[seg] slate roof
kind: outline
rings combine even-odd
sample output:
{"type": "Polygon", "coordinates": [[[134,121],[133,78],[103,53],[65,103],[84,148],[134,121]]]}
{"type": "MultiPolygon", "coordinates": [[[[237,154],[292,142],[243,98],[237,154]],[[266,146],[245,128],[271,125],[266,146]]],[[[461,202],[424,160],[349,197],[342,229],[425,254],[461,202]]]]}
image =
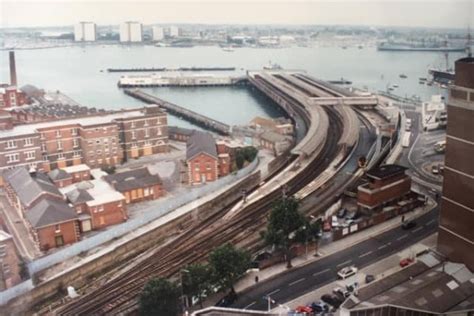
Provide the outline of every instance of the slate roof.
{"type": "Polygon", "coordinates": [[[51,180],[56,181],[73,178],[72,177],[72,176],[65,171],[61,169],[54,169],[48,173],[48,177],[49,176],[51,180]]]}
{"type": "Polygon", "coordinates": [[[66,195],[69,201],[74,205],[75,205],[87,202],[93,200],[93,197],[84,189],[77,188],[67,193],[66,195]]]}
{"type": "Polygon", "coordinates": [[[61,193],[45,174],[39,173],[33,178],[25,168],[14,168],[16,169],[9,170],[4,173],[4,180],[9,183],[22,203],[27,207],[44,194],[50,194],[58,197],[62,199],[61,193]]]}
{"type": "Polygon", "coordinates": [[[186,156],[186,160],[189,160],[201,153],[204,153],[216,158],[217,159],[217,155],[216,144],[215,140],[212,135],[206,132],[195,131],[187,141],[186,156]]]}
{"type": "Polygon", "coordinates": [[[133,169],[128,171],[117,173],[104,177],[104,180],[111,184],[114,188],[120,192],[124,192],[135,189],[147,187],[154,185],[161,184],[162,182],[161,178],[157,175],[153,175],[149,172],[148,168],[144,167],[139,169],[133,169]]]}
{"type": "Polygon", "coordinates": [[[176,126],[168,126],[168,133],[171,134],[177,134],[188,135],[188,136],[192,135],[195,130],[191,129],[184,128],[176,126]]]}
{"type": "Polygon", "coordinates": [[[383,165],[368,172],[366,174],[368,177],[380,180],[380,179],[384,179],[392,177],[401,174],[405,173],[406,168],[402,166],[393,164],[386,164],[388,165],[383,165]]]}
{"type": "Polygon", "coordinates": [[[50,198],[44,198],[26,212],[26,217],[31,224],[34,228],[38,228],[72,220],[76,219],[77,217],[75,210],[69,206],[66,202],[52,199],[50,198]]]}

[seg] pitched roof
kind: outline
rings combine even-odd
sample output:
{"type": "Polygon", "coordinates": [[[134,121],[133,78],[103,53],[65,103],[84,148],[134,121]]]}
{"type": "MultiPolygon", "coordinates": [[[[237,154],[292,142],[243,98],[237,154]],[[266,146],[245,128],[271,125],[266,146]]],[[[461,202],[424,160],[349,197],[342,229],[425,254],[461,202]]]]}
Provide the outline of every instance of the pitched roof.
{"type": "Polygon", "coordinates": [[[72,176],[65,171],[61,169],[54,169],[48,173],[48,175],[52,181],[57,181],[65,179],[70,179],[72,176]]]}
{"type": "Polygon", "coordinates": [[[77,188],[65,194],[70,202],[74,205],[75,205],[87,202],[93,200],[93,197],[84,189],[77,188]]]}
{"type": "Polygon", "coordinates": [[[157,175],[152,175],[146,167],[138,169],[133,169],[128,171],[117,173],[104,177],[105,181],[111,184],[117,191],[123,192],[139,188],[147,187],[153,185],[161,184],[162,182],[161,178],[157,175]]]}
{"type": "Polygon", "coordinates": [[[186,128],[184,128],[176,126],[168,126],[168,133],[171,134],[177,134],[188,135],[192,135],[195,130],[186,128]]]}
{"type": "Polygon", "coordinates": [[[187,141],[186,156],[186,160],[189,160],[201,153],[205,153],[217,159],[217,155],[216,144],[215,140],[210,133],[205,132],[195,131],[187,141]]]}
{"type": "Polygon", "coordinates": [[[58,197],[62,199],[62,196],[60,192],[45,174],[38,173],[36,177],[32,177],[25,168],[20,167],[4,172],[4,180],[9,183],[22,203],[27,207],[44,194],[50,194],[58,197]]]}
{"type": "Polygon", "coordinates": [[[47,226],[76,219],[77,217],[76,212],[66,202],[52,199],[46,197],[26,212],[26,217],[33,227],[37,228],[47,226]]]}
{"type": "Polygon", "coordinates": [[[405,173],[405,171],[407,168],[400,165],[392,164],[386,164],[388,165],[383,165],[370,171],[366,173],[367,176],[371,178],[381,180],[379,179],[384,179],[392,177],[401,174],[405,173]]]}

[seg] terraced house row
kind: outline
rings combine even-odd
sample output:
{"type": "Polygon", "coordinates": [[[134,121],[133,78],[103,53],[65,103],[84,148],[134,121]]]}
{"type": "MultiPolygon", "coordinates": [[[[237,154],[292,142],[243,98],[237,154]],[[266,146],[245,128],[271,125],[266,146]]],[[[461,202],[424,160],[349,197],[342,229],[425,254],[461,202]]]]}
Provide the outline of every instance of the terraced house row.
{"type": "Polygon", "coordinates": [[[85,163],[92,168],[108,166],[114,166],[130,159],[168,151],[168,141],[167,118],[166,113],[156,106],[150,106],[139,109],[125,110],[77,118],[73,118],[30,124],[16,124],[7,112],[0,116],[0,170],[9,169],[19,166],[25,166],[40,171],[50,171],[56,169],[85,163]]]}

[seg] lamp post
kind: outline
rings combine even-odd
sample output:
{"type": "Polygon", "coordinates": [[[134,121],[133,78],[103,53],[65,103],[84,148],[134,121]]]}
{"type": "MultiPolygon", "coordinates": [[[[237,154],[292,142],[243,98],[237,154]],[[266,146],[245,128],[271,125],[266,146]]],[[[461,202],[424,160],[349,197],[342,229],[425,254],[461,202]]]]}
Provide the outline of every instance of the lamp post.
{"type": "Polygon", "coordinates": [[[181,290],[181,303],[183,315],[185,312],[186,306],[185,302],[186,304],[184,293],[183,277],[182,276],[183,272],[185,273],[189,273],[190,271],[185,269],[181,269],[179,273],[180,278],[181,290]]]}

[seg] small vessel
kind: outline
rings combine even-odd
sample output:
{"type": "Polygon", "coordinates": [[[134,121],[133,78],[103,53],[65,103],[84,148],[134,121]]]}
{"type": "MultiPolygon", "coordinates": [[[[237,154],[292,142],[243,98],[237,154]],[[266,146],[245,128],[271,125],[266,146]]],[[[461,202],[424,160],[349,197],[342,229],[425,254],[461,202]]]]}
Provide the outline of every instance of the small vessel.
{"type": "Polygon", "coordinates": [[[427,82],[423,80],[421,80],[420,79],[419,84],[424,84],[427,82]]]}
{"type": "Polygon", "coordinates": [[[427,84],[426,82],[427,86],[431,86],[434,84],[431,82],[427,82],[427,84]]]}
{"type": "Polygon", "coordinates": [[[392,86],[393,88],[397,88],[400,86],[397,84],[393,84],[392,86]]]}
{"type": "Polygon", "coordinates": [[[406,79],[407,77],[408,76],[404,74],[400,74],[399,77],[403,79],[406,79]]]}
{"type": "Polygon", "coordinates": [[[358,49],[363,49],[365,47],[362,45],[358,45],[358,49]]]}
{"type": "Polygon", "coordinates": [[[340,47],[343,49],[347,49],[347,46],[343,45],[345,46],[340,47]]]}
{"type": "Polygon", "coordinates": [[[424,77],[420,77],[419,80],[422,81],[427,81],[427,78],[424,77]]]}
{"type": "Polygon", "coordinates": [[[269,60],[269,64],[264,66],[263,67],[264,70],[281,70],[282,68],[279,64],[273,63],[270,61],[269,60]]]}
{"type": "Polygon", "coordinates": [[[222,50],[228,52],[232,52],[235,50],[231,47],[223,47],[222,50]]]}

